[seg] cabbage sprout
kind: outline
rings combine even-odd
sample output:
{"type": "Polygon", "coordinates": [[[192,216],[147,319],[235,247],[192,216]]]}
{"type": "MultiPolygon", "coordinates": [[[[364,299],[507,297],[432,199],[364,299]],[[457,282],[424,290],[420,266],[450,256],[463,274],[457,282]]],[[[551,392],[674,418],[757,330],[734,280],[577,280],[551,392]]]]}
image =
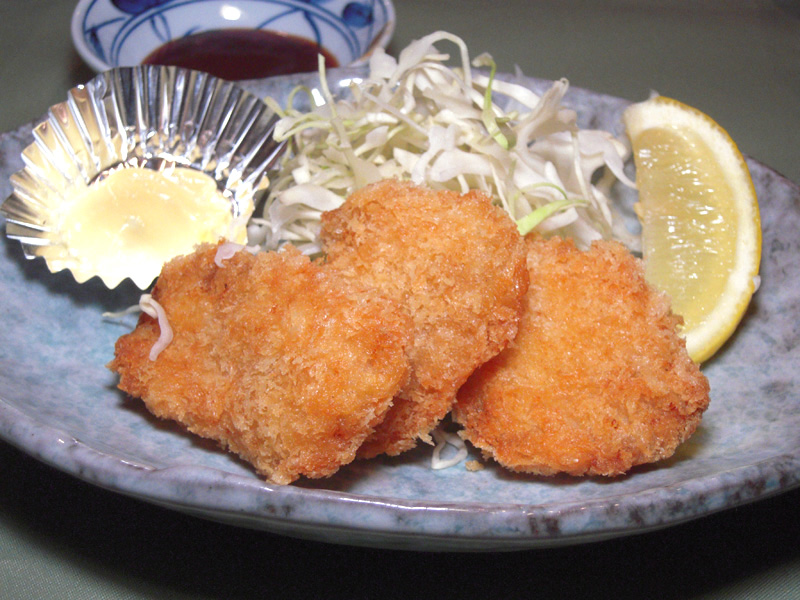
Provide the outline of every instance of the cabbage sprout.
{"type": "Polygon", "coordinates": [[[338,207],[353,190],[385,178],[405,179],[432,188],[465,192],[471,189],[483,190],[516,221],[523,235],[534,228],[543,235],[558,234],[571,237],[583,248],[594,239],[611,238],[616,228],[614,210],[608,194],[608,177],[592,180],[603,166],[624,184],[634,186],[622,171],[629,147],[608,132],[578,129],[576,113],[560,103],[569,88],[566,79],[555,81],[541,97],[518,83],[495,80],[496,65],[489,54],[481,54],[471,64],[465,43],[455,35],[438,31],[408,45],[396,59],[377,48],[370,60],[368,78],[351,84],[348,97],[334,98],[327,86],[323,61],[320,65],[320,91],[323,102],[315,103],[311,89],[295,89],[285,110],[267,98],[281,116],[274,138],[289,141],[289,150],[281,160],[262,213],[250,220],[250,241],[269,251],[289,241],[308,254],[317,254],[320,213],[338,207]],[[448,67],[450,56],[436,49],[441,41],[456,44],[462,65],[448,67]],[[292,107],[297,93],[308,93],[314,108],[304,112],[292,107]]]}

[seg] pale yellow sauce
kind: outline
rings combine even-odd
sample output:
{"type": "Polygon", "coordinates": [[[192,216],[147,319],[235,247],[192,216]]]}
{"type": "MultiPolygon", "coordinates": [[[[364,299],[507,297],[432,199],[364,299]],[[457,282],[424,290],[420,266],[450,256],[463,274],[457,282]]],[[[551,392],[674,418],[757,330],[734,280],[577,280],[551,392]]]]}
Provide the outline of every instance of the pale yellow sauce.
{"type": "Polygon", "coordinates": [[[218,191],[214,180],[204,173],[187,168],[178,167],[162,171],[140,168],[125,168],[112,172],[104,179],[93,184],[71,204],[59,228],[70,255],[81,265],[81,269],[99,274],[124,273],[141,287],[147,285],[159,274],[164,263],[175,256],[191,252],[197,243],[214,242],[228,234],[233,220],[230,203],[218,191]]]}

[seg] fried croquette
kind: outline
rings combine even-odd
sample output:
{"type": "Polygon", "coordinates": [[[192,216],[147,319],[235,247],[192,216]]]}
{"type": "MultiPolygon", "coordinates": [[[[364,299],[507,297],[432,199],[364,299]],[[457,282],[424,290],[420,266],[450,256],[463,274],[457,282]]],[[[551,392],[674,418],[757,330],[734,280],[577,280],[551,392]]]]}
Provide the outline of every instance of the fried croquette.
{"type": "Polygon", "coordinates": [[[165,265],[151,295],[164,310],[175,337],[153,361],[147,356],[159,336],[159,322],[143,313],[135,330],[117,340],[114,359],[108,366],[120,375],[119,388],[141,399],[155,416],[176,421],[198,435],[216,440],[254,465],[258,472],[274,483],[287,484],[301,477],[327,477],[355,458],[357,449],[383,419],[394,397],[409,378],[410,319],[397,303],[368,288],[313,263],[295,249],[254,255],[242,250],[216,265],[218,246],[204,245],[192,254],[174,259],[165,265]]]}
{"type": "Polygon", "coordinates": [[[405,306],[414,321],[410,355],[412,370],[410,382],[399,392],[385,420],[358,453],[364,459],[383,453],[393,456],[416,446],[418,438],[430,444],[430,433],[450,410],[457,391],[474,369],[501,351],[516,335],[523,297],[528,285],[524,244],[512,219],[479,191],[462,195],[448,191],[437,191],[394,180],[385,180],[356,191],[339,208],[322,215],[320,239],[327,256],[327,267],[372,286],[405,306]]]}
{"type": "Polygon", "coordinates": [[[595,242],[589,251],[579,251],[571,241],[532,239],[526,239],[530,285],[518,335],[508,349],[477,370],[460,390],[452,417],[463,426],[462,436],[506,468],[516,471],[547,475],[557,474],[613,476],[627,472],[631,467],[667,458],[695,431],[709,402],[709,383],[689,357],[676,330],[682,319],[671,312],[668,299],[645,283],[641,262],[617,242],[595,242]]]}

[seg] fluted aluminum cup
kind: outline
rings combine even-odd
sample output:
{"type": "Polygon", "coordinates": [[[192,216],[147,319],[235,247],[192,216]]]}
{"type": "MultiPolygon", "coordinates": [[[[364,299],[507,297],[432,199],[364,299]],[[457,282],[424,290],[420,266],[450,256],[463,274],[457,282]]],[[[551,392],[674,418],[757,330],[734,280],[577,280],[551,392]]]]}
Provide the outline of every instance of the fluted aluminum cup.
{"type": "MultiPolygon", "coordinates": [[[[261,99],[232,83],[196,71],[160,66],[117,67],[70,91],[66,101],[52,107],[43,121],[33,129],[34,142],[22,152],[24,168],[11,176],[13,192],[0,208],[7,221],[6,232],[9,238],[20,241],[27,258],[43,257],[52,273],[68,268],[79,283],[97,275],[111,289],[130,275],[119,269],[109,272],[91,272],[72,255],[58,227],[69,204],[65,201],[114,169],[130,167],[161,168],[168,163],[201,171],[214,179],[220,192],[229,200],[233,218],[246,220],[252,212],[255,194],[268,185],[266,173],[282,148],[271,139],[276,116],[261,99]]],[[[157,274],[133,280],[139,288],[145,289],[157,274]]]]}

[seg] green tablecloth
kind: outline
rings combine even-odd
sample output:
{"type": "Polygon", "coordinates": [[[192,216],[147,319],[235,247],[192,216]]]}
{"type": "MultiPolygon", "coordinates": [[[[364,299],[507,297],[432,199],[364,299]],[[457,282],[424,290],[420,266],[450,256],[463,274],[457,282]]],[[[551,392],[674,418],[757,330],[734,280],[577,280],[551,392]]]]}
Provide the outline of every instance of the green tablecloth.
{"type": "MultiPolygon", "coordinates": [[[[800,490],[662,531],[591,545],[503,554],[429,554],[348,548],[295,540],[203,521],[112,494],[60,473],[0,442],[0,598],[231,598],[254,597],[406,598],[410,597],[729,598],[800,598],[800,490]]],[[[473,53],[490,51],[504,72],[519,66],[526,75],[547,78],[567,77],[573,85],[639,101],[654,90],[696,106],[722,123],[745,152],[798,182],[800,176],[800,10],[768,1],[609,1],[513,0],[491,3],[474,0],[395,0],[398,20],[392,50],[397,51],[413,39],[440,28],[463,36],[473,53]]],[[[0,131],[7,131],[41,115],[49,105],[63,100],[66,89],[93,76],[71,48],[69,22],[74,2],[67,0],[3,0],[0,4],[0,131]]]]}

